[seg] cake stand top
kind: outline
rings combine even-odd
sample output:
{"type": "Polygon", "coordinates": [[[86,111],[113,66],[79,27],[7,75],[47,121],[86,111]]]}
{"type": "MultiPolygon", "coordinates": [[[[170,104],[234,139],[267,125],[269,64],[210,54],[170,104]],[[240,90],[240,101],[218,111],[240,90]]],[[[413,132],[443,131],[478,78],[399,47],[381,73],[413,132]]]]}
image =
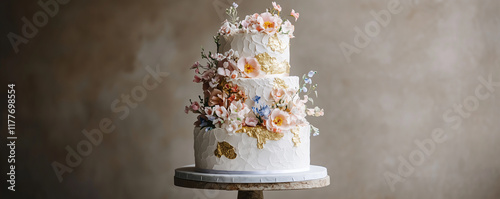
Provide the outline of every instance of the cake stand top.
{"type": "Polygon", "coordinates": [[[189,165],[175,170],[174,185],[187,188],[209,189],[226,190],[252,191],[273,190],[292,190],[318,188],[327,186],[331,183],[326,168],[312,165],[308,171],[273,174],[258,174],[254,175],[244,174],[214,174],[195,171],[194,165],[189,165]]]}

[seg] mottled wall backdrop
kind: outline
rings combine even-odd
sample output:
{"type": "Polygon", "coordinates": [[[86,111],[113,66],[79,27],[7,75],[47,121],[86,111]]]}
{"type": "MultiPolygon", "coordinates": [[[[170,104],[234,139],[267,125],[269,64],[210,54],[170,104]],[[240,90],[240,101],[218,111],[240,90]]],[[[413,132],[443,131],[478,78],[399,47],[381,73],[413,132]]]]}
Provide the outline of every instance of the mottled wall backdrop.
{"type": "MultiPolygon", "coordinates": [[[[286,14],[293,8],[301,14],[296,26],[296,38],[291,41],[291,75],[301,75],[312,69],[321,72],[315,77],[320,97],[315,103],[325,108],[325,117],[309,119],[321,129],[321,136],[312,138],[312,164],[327,166],[333,183],[326,188],[312,190],[265,192],[266,198],[500,198],[500,2],[491,0],[466,1],[432,0],[297,1],[279,1],[286,14]]],[[[174,168],[194,163],[192,130],[195,116],[184,114],[182,107],[201,92],[200,86],[192,82],[193,74],[188,67],[199,58],[200,47],[215,49],[212,38],[220,25],[223,9],[231,3],[225,0],[192,1],[148,0],[143,1],[41,0],[42,6],[36,0],[1,1],[1,49],[2,135],[2,193],[6,193],[7,154],[6,145],[6,82],[16,83],[17,104],[16,196],[28,198],[235,198],[237,192],[192,190],[173,186],[174,168]],[[79,148],[87,156],[66,158],[79,148]],[[54,164],[63,172],[59,179],[53,169],[54,164]],[[93,128],[104,133],[101,139],[93,128]],[[91,140],[85,134],[94,135],[91,140]]],[[[239,1],[240,18],[271,6],[269,1],[239,1]]]]}

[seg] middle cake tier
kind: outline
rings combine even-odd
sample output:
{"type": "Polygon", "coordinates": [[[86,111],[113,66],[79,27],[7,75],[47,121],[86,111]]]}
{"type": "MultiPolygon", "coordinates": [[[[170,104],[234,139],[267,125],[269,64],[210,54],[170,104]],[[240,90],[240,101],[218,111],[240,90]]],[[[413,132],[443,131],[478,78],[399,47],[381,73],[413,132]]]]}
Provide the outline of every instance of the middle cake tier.
{"type": "Polygon", "coordinates": [[[299,88],[299,77],[295,76],[274,76],[276,77],[252,78],[242,78],[232,79],[228,81],[234,84],[238,85],[239,89],[243,90],[248,98],[245,103],[250,107],[254,106],[254,102],[252,99],[256,96],[260,97],[263,102],[268,105],[272,105],[275,101],[275,98],[281,96],[281,93],[275,93],[279,90],[275,88],[280,88],[286,91],[297,91],[299,88]]]}

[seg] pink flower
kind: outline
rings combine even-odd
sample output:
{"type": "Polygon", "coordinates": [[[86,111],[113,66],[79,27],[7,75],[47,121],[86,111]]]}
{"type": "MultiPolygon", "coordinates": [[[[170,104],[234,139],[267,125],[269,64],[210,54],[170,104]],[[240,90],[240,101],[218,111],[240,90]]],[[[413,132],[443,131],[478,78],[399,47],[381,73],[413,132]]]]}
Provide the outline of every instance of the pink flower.
{"type": "Polygon", "coordinates": [[[185,108],[184,112],[187,114],[189,111],[190,110],[188,106],[185,106],[185,108]]]}
{"type": "Polygon", "coordinates": [[[191,104],[191,108],[193,111],[197,111],[198,110],[200,106],[198,102],[194,102],[191,104]]]}
{"type": "Polygon", "coordinates": [[[246,126],[254,127],[258,124],[258,120],[255,116],[254,114],[250,114],[250,115],[246,117],[245,122],[246,126]]]}
{"type": "Polygon", "coordinates": [[[276,11],[281,12],[281,10],[282,10],[280,5],[278,4],[275,3],[277,2],[272,2],[272,4],[275,10],[278,10],[276,11]]]}
{"type": "Polygon", "coordinates": [[[274,16],[270,13],[268,12],[264,12],[266,13],[262,13],[261,16],[263,20],[263,26],[264,30],[263,31],[267,33],[272,35],[272,34],[276,33],[281,25],[282,21],[280,17],[276,16],[274,16]]]}
{"type": "Polygon", "coordinates": [[[198,61],[196,61],[191,67],[190,69],[194,69],[199,67],[200,65],[198,61]]]}
{"type": "Polygon", "coordinates": [[[207,81],[208,80],[212,79],[214,77],[215,73],[213,70],[207,70],[203,72],[201,76],[202,79],[207,81]]]}
{"type": "Polygon", "coordinates": [[[297,13],[293,10],[295,9],[292,9],[291,13],[291,17],[292,15],[295,19],[296,22],[299,17],[299,13],[297,11],[297,13]]]}
{"type": "Polygon", "coordinates": [[[246,57],[242,57],[238,60],[237,65],[239,70],[247,77],[252,78],[259,77],[261,74],[261,67],[257,60],[257,59],[250,57],[244,58],[246,57]]]}
{"type": "Polygon", "coordinates": [[[266,120],[266,125],[267,129],[272,131],[275,132],[281,132],[285,130],[289,130],[293,127],[295,126],[292,122],[289,113],[286,112],[279,109],[274,109],[271,113],[270,118],[269,116],[267,122],[266,120]]]}
{"type": "Polygon", "coordinates": [[[197,83],[201,82],[202,79],[198,76],[196,75],[195,74],[193,82],[197,83]]]}

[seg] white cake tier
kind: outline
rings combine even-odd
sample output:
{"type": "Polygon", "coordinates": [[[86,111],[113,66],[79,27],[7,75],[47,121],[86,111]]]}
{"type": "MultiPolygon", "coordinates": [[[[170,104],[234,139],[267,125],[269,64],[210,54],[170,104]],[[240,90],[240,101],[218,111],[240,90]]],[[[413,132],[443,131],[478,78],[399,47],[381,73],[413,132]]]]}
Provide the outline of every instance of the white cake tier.
{"type": "Polygon", "coordinates": [[[271,105],[274,101],[271,95],[272,89],[276,86],[280,87],[285,86],[290,89],[297,90],[299,89],[299,77],[295,76],[275,76],[274,77],[254,78],[241,78],[230,80],[229,81],[234,84],[237,84],[239,88],[244,91],[248,98],[245,103],[250,107],[254,107],[254,103],[252,100],[256,95],[260,96],[263,101],[268,105],[271,105]]]}
{"type": "Polygon", "coordinates": [[[276,74],[284,74],[288,75],[290,68],[289,37],[288,35],[280,34],[270,35],[262,33],[237,33],[239,34],[221,36],[220,43],[221,45],[219,51],[221,52],[225,52],[231,49],[238,52],[240,57],[254,57],[259,61],[262,71],[266,72],[267,75],[276,74]]]}
{"type": "Polygon", "coordinates": [[[221,171],[253,171],[268,172],[293,171],[299,171],[308,170],[310,163],[310,126],[304,126],[298,127],[294,133],[290,131],[284,131],[281,138],[274,140],[266,140],[266,143],[262,143],[262,137],[258,139],[250,136],[245,132],[233,133],[228,133],[226,130],[217,128],[207,131],[205,129],[195,128],[194,133],[195,166],[199,169],[207,171],[216,170],[221,171]],[[260,143],[262,148],[258,148],[260,143]]]}

